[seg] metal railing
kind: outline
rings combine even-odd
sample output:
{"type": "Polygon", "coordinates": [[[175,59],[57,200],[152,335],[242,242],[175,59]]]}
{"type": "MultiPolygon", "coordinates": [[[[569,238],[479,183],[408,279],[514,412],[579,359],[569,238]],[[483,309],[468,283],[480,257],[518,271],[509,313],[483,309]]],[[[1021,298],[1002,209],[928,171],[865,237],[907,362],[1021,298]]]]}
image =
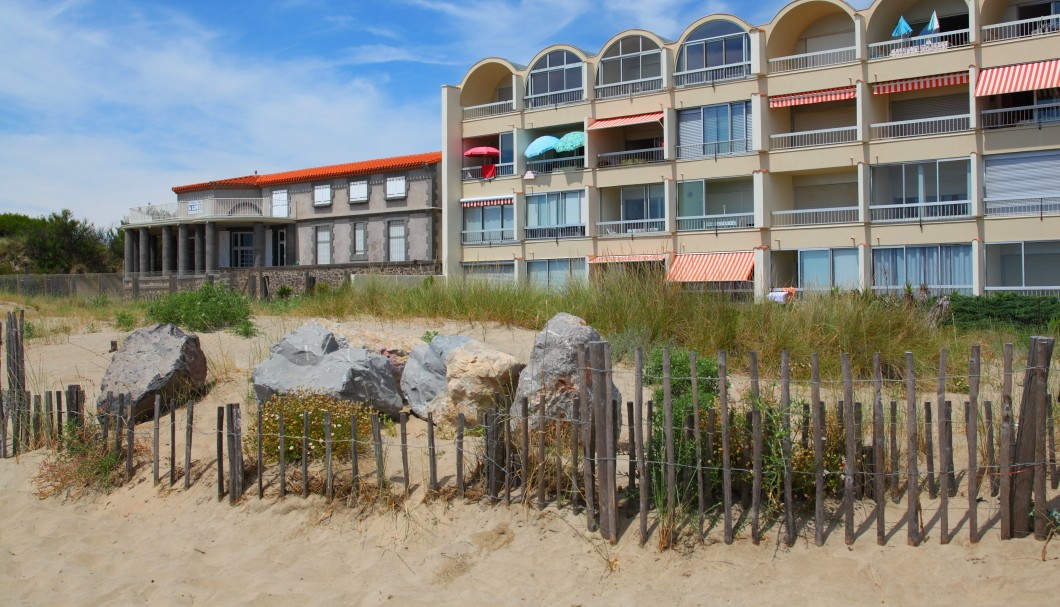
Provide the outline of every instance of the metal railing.
{"type": "Polygon", "coordinates": [[[957,294],[972,295],[972,285],[932,285],[924,284],[916,285],[910,284],[908,285],[895,285],[875,286],[871,287],[874,294],[883,297],[896,297],[903,296],[909,291],[916,293],[926,292],[929,295],[935,296],[957,294]]]}
{"type": "Polygon", "coordinates": [[[856,47],[847,47],[793,55],[769,59],[769,71],[773,74],[811,69],[847,63],[856,61],[856,47]]]}
{"type": "Polygon", "coordinates": [[[598,85],[593,88],[597,99],[604,99],[620,97],[628,97],[656,92],[662,90],[663,80],[661,77],[657,77],[606,85],[598,85]]]}
{"type": "Polygon", "coordinates": [[[571,157],[557,158],[545,160],[536,160],[527,162],[528,169],[530,169],[537,173],[547,173],[568,170],[579,170],[584,168],[584,156],[573,156],[571,157]]]}
{"type": "Polygon", "coordinates": [[[810,225],[821,225],[860,222],[859,206],[840,207],[815,209],[772,211],[772,226],[779,227],[810,225]]]}
{"type": "Polygon", "coordinates": [[[985,215],[998,217],[1015,216],[1039,216],[1060,214],[1060,197],[1045,197],[1039,198],[999,200],[985,200],[985,215]]]}
{"type": "Polygon", "coordinates": [[[679,87],[697,86],[733,80],[751,78],[751,65],[749,61],[741,63],[730,64],[714,67],[674,73],[674,86],[679,87]]]}
{"type": "Polygon", "coordinates": [[[532,109],[576,103],[583,101],[585,96],[584,90],[579,88],[570,90],[527,96],[524,100],[525,109],[532,109]]]}
{"type": "MultiPolygon", "coordinates": [[[[482,174],[482,166],[462,167],[462,180],[466,181],[483,179],[482,174]]],[[[504,163],[495,165],[495,172],[494,177],[501,177],[512,176],[514,173],[514,163],[504,163]]]]}
{"type": "Polygon", "coordinates": [[[274,213],[270,198],[208,198],[200,200],[159,204],[131,208],[129,214],[129,225],[138,225],[225,218],[267,218],[271,217],[280,218],[284,217],[293,218],[293,206],[277,206],[277,210],[286,210],[287,214],[274,213]]]}
{"type": "Polygon", "coordinates": [[[964,29],[882,42],[868,44],[869,59],[876,59],[893,58],[938,52],[970,45],[970,33],[969,29],[964,29]]]}
{"type": "Polygon", "coordinates": [[[1031,106],[985,110],[981,111],[981,126],[985,129],[1018,126],[1040,126],[1044,123],[1060,121],[1060,103],[1050,103],[1031,106]]]}
{"type": "Polygon", "coordinates": [[[750,138],[734,140],[709,142],[699,144],[681,145],[677,146],[677,156],[679,160],[726,156],[745,154],[753,152],[750,138]]]}
{"type": "Polygon", "coordinates": [[[874,205],[870,206],[870,222],[914,222],[966,217],[971,215],[971,203],[966,200],[962,201],[936,202],[908,204],[874,205]]]}
{"type": "Polygon", "coordinates": [[[970,117],[968,114],[940,117],[872,124],[870,128],[871,139],[890,139],[934,135],[966,131],[970,126],[970,117]]]}
{"type": "Polygon", "coordinates": [[[1010,292],[1028,296],[1046,296],[1053,297],[1060,296],[1060,286],[1013,287],[1008,287],[986,286],[984,289],[987,294],[996,293],[1010,292]]]}
{"type": "Polygon", "coordinates": [[[603,153],[598,154],[597,161],[597,166],[601,168],[662,162],[665,160],[663,147],[630,151],[603,153]]]}
{"type": "Polygon", "coordinates": [[[584,237],[586,233],[585,224],[572,224],[570,225],[542,226],[528,227],[524,228],[524,238],[528,240],[573,238],[584,237]]]}
{"type": "Polygon", "coordinates": [[[982,34],[982,39],[984,43],[1053,34],[1060,32],[1060,15],[1048,15],[1040,17],[984,26],[981,28],[982,34]]]}
{"type": "Polygon", "coordinates": [[[745,213],[743,214],[729,214],[707,215],[677,218],[677,231],[683,231],[722,230],[754,227],[754,213],[745,213]]]}
{"type": "Polygon", "coordinates": [[[463,119],[466,120],[494,116],[514,112],[514,100],[506,100],[480,105],[470,106],[463,108],[463,119]]]}
{"type": "Polygon", "coordinates": [[[778,134],[770,136],[771,150],[779,150],[849,143],[856,141],[857,137],[857,126],[834,128],[778,134]]]}
{"type": "Polygon", "coordinates": [[[656,234],[664,232],[666,220],[662,218],[656,219],[631,220],[600,222],[597,223],[598,235],[606,237],[613,236],[621,236],[643,234],[656,234]]]}
{"type": "Polygon", "coordinates": [[[515,242],[515,233],[514,228],[506,228],[504,229],[472,230],[466,230],[462,231],[462,244],[468,244],[498,243],[505,242],[515,242]]]}

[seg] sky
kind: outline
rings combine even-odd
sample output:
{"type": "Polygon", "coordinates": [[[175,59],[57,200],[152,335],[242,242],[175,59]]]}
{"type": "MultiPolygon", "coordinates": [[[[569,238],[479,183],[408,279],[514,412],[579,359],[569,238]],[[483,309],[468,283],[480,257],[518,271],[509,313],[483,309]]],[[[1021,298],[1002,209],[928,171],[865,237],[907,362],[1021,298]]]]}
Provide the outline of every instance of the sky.
{"type": "Polygon", "coordinates": [[[696,19],[714,13],[733,13],[756,25],[770,21],[786,0],[739,1],[629,0],[394,0],[373,2],[354,0],[188,0],[167,2],[147,0],[2,0],[0,12],[0,211],[40,216],[67,208],[101,226],[117,225],[132,206],[175,201],[171,186],[213,180],[441,149],[441,85],[459,83],[470,66],[483,57],[498,56],[523,65],[550,44],[565,43],[597,53],[608,39],[627,28],[643,28],[673,40],[696,19]]]}

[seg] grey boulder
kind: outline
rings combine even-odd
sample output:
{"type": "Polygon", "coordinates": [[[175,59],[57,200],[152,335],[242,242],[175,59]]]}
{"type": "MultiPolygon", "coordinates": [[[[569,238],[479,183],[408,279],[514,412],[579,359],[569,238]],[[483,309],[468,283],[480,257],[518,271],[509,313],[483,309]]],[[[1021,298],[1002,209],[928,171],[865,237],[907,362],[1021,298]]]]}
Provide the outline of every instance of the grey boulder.
{"type": "Polygon", "coordinates": [[[446,393],[446,368],[445,359],[451,350],[461,347],[471,340],[467,336],[437,336],[430,343],[416,346],[409,355],[401,377],[401,389],[414,414],[421,417],[426,415],[428,406],[438,395],[446,393]]]}

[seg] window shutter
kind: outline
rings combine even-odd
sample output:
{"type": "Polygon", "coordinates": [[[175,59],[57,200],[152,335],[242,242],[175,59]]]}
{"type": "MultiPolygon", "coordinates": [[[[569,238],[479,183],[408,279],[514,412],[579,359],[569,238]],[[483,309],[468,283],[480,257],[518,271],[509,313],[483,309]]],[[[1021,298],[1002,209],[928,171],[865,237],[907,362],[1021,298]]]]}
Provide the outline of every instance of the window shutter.
{"type": "Polygon", "coordinates": [[[350,202],[366,202],[368,199],[368,184],[367,180],[362,180],[358,181],[351,181],[349,186],[350,190],[349,196],[350,202]]]}
{"type": "Polygon", "coordinates": [[[891,103],[891,121],[896,122],[969,114],[969,98],[967,94],[953,94],[940,96],[895,101],[891,103]]]}
{"type": "Polygon", "coordinates": [[[987,156],[985,161],[984,200],[1009,200],[1060,196],[1060,151],[1043,152],[987,156]]]}
{"type": "Polygon", "coordinates": [[[401,198],[406,198],[406,180],[404,176],[400,176],[398,177],[388,177],[386,183],[386,196],[388,199],[401,198]]]}
{"type": "Polygon", "coordinates": [[[690,158],[702,156],[703,132],[703,114],[701,108],[697,108],[678,111],[678,158],[690,158]]]}
{"type": "Polygon", "coordinates": [[[848,207],[858,206],[858,182],[853,182],[807,185],[802,186],[794,185],[793,190],[793,208],[798,209],[806,209],[848,207]]]}
{"type": "Polygon", "coordinates": [[[837,102],[796,106],[792,108],[792,126],[793,132],[811,131],[856,126],[857,122],[856,103],[850,102],[837,102]]]}

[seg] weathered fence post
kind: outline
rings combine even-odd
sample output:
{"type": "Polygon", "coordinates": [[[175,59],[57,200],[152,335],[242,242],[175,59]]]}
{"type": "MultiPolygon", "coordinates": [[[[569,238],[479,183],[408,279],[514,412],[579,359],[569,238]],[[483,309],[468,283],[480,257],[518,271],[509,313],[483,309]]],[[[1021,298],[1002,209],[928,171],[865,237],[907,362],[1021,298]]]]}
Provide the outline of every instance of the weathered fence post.
{"type": "Polygon", "coordinates": [[[308,469],[309,451],[310,415],[308,410],[303,410],[303,417],[301,472],[301,495],[304,499],[308,497],[308,469]]]}
{"type": "Polygon", "coordinates": [[[334,493],[334,479],[332,461],[332,450],[333,446],[332,439],[332,434],[331,415],[330,411],[324,411],[324,418],[325,461],[326,473],[326,478],[325,495],[327,502],[333,501],[334,493]]]}
{"type": "Polygon", "coordinates": [[[882,369],[880,352],[875,352],[873,359],[874,374],[873,391],[873,441],[874,495],[876,506],[877,544],[883,546],[886,542],[885,502],[886,498],[885,480],[884,425],[884,414],[882,394],[882,369]]]}
{"type": "Polygon", "coordinates": [[[841,365],[846,423],[844,427],[845,437],[846,456],[844,460],[844,496],[845,542],[848,546],[854,543],[854,480],[856,439],[854,435],[855,431],[854,406],[851,363],[849,353],[843,352],[841,356],[841,365]]]}
{"type": "Polygon", "coordinates": [[[152,468],[154,485],[156,486],[160,483],[159,472],[159,459],[160,455],[159,450],[159,431],[160,433],[159,421],[161,410],[161,395],[156,393],[155,397],[153,413],[153,463],[152,468]]]}
{"type": "Polygon", "coordinates": [[[813,427],[813,442],[815,477],[815,544],[821,547],[824,543],[825,526],[824,521],[824,473],[823,469],[825,418],[825,410],[820,401],[820,385],[819,356],[815,351],[811,356],[811,406],[814,410],[813,427]]]}
{"type": "Polygon", "coordinates": [[[695,351],[690,351],[689,356],[693,412],[693,430],[696,467],[695,471],[697,494],[697,532],[700,538],[704,537],[705,497],[703,483],[703,472],[700,413],[698,387],[698,361],[695,351]]]}
{"type": "Polygon", "coordinates": [[[223,450],[224,444],[224,424],[225,410],[224,406],[217,406],[217,436],[216,440],[217,456],[217,469],[218,499],[220,502],[224,497],[224,487],[225,483],[224,476],[223,450]]]}
{"type": "Polygon", "coordinates": [[[784,470],[783,474],[785,545],[792,547],[795,540],[795,530],[793,508],[792,463],[792,434],[790,384],[790,367],[789,352],[785,349],[781,354],[780,402],[782,417],[782,453],[784,470]]]}
{"type": "Polygon", "coordinates": [[[913,352],[906,352],[906,386],[907,408],[906,420],[907,440],[907,480],[908,484],[907,495],[908,506],[907,511],[907,543],[912,546],[918,546],[920,542],[920,533],[918,515],[920,505],[919,500],[919,481],[917,467],[917,426],[916,403],[916,384],[913,352]]]}
{"type": "Polygon", "coordinates": [[[635,447],[639,479],[640,483],[639,520],[640,543],[643,547],[647,540],[647,521],[649,480],[647,474],[644,450],[645,435],[642,416],[643,392],[643,351],[642,347],[636,347],[635,354],[634,397],[635,435],[635,447]]]}
{"type": "Polygon", "coordinates": [[[725,350],[719,350],[717,354],[717,362],[719,374],[719,403],[721,411],[722,437],[723,506],[724,510],[724,540],[727,545],[732,545],[734,538],[732,511],[732,483],[730,431],[730,416],[728,398],[727,359],[725,350]]]}
{"type": "Polygon", "coordinates": [[[1013,473],[1012,491],[1011,495],[1013,532],[1014,537],[1022,537],[1032,532],[1031,517],[1034,517],[1035,538],[1044,539],[1045,512],[1044,499],[1044,429],[1045,425],[1044,406],[1048,391],[1047,385],[1048,371],[1054,343],[1052,338],[1033,336],[1031,340],[1027,361],[1027,368],[1019,414],[1014,459],[1016,463],[1013,473]],[[1040,483],[1042,495],[1038,495],[1040,483]],[[1032,501],[1036,506],[1032,512],[1032,501]]]}
{"type": "Polygon", "coordinates": [[[465,498],[464,467],[464,436],[466,419],[464,413],[459,413],[457,418],[456,441],[456,478],[458,497],[465,498]]]}
{"type": "Polygon", "coordinates": [[[407,427],[408,413],[403,411],[399,415],[399,429],[400,449],[402,465],[402,471],[404,482],[404,490],[406,498],[409,495],[411,482],[410,476],[408,452],[407,427]]]}
{"type": "Polygon", "coordinates": [[[358,501],[360,488],[359,467],[357,443],[358,443],[358,422],[356,413],[351,413],[350,418],[351,438],[350,442],[351,456],[351,487],[350,504],[351,506],[358,501]]]}
{"type": "Polygon", "coordinates": [[[429,469],[429,482],[428,487],[429,491],[434,492],[438,490],[437,466],[434,433],[433,413],[429,412],[427,416],[428,461],[429,469]]]}
{"type": "Polygon", "coordinates": [[[971,543],[976,543],[978,539],[978,520],[977,513],[978,491],[977,433],[980,379],[980,344],[973,344],[971,351],[971,356],[969,364],[969,414],[966,426],[966,439],[969,464],[967,486],[968,501],[969,539],[971,543]]]}
{"type": "Polygon", "coordinates": [[[751,533],[753,545],[758,545],[760,541],[760,520],[762,477],[762,462],[763,440],[762,417],[760,395],[759,370],[757,353],[752,351],[750,355],[750,364],[752,403],[752,509],[751,533]]]}
{"type": "Polygon", "coordinates": [[[194,403],[189,401],[187,405],[187,411],[185,433],[185,459],[184,482],[184,489],[188,490],[190,486],[191,474],[191,459],[193,428],[193,423],[194,403]]]}
{"type": "MultiPolygon", "coordinates": [[[[285,419],[283,410],[281,408],[278,414],[278,432],[279,468],[279,496],[284,499],[286,495],[286,464],[285,435],[285,419]]],[[[354,460],[356,463],[356,456],[354,460]]]]}

